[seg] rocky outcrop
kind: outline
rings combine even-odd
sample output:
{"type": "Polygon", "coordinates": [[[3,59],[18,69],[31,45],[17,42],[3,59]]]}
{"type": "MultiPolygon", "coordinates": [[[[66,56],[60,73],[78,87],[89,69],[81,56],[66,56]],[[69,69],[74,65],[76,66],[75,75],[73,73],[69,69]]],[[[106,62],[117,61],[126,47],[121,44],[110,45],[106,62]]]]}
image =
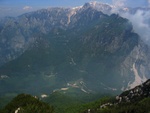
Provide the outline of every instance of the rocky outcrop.
{"type": "Polygon", "coordinates": [[[138,86],[137,86],[134,88],[130,90],[124,92],[118,96],[117,95],[116,99],[119,103],[126,102],[135,102],[139,100],[142,100],[144,98],[150,97],[150,79],[148,80],[142,84],[138,86]]]}

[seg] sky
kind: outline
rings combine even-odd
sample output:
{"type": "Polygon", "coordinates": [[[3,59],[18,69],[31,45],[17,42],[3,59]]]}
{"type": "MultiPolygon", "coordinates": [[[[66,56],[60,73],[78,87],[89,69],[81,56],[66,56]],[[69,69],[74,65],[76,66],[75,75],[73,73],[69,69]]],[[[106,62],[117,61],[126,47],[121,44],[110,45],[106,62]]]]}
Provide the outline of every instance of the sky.
{"type": "Polygon", "coordinates": [[[120,7],[127,7],[125,6],[134,7],[146,7],[150,6],[150,0],[0,0],[0,17],[9,16],[16,16],[23,13],[33,11],[39,9],[51,7],[71,7],[80,6],[87,2],[95,1],[100,2],[106,3],[120,7]]]}

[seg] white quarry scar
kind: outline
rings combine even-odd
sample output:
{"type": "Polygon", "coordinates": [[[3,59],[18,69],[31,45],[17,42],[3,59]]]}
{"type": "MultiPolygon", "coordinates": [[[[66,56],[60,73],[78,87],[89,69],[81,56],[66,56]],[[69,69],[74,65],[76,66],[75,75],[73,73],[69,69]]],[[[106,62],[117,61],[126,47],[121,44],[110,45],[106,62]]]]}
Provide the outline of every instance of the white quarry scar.
{"type": "Polygon", "coordinates": [[[68,24],[72,21],[70,19],[72,18],[70,17],[76,14],[76,11],[74,10],[72,11],[68,14],[68,20],[67,24],[68,24]]]}
{"type": "Polygon", "coordinates": [[[133,70],[135,77],[135,79],[133,83],[131,84],[129,84],[129,88],[133,88],[138,85],[141,84],[146,81],[146,79],[144,75],[143,78],[140,77],[136,68],[135,63],[133,65],[133,70]]]}

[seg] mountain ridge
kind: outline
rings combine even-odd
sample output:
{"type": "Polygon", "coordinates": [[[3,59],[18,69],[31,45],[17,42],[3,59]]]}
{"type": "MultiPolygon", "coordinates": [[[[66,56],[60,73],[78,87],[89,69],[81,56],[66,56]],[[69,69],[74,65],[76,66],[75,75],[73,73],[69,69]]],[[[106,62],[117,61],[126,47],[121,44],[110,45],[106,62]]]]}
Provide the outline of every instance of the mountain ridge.
{"type": "MultiPolygon", "coordinates": [[[[16,56],[13,61],[9,62],[0,68],[0,74],[2,79],[4,74],[8,78],[0,80],[1,85],[8,84],[6,88],[13,92],[12,86],[16,89],[27,92],[31,90],[29,87],[33,88],[37,87],[37,91],[34,92],[38,93],[38,89],[48,93],[47,88],[51,92],[56,89],[60,89],[63,87],[67,87],[66,83],[75,82],[81,80],[85,83],[87,88],[96,92],[102,90],[107,92],[111,91],[113,92],[117,90],[119,91],[134,87],[134,86],[143,82],[149,77],[148,73],[150,72],[149,53],[149,48],[140,38],[138,34],[134,33],[132,25],[127,19],[123,18],[117,14],[107,15],[102,12],[96,10],[86,5],[81,8],[76,9],[52,8],[48,10],[43,9],[35,12],[23,15],[17,18],[17,20],[11,20],[7,21],[6,26],[1,32],[2,46],[8,41],[6,50],[15,52],[7,55],[11,57],[17,50],[19,58],[15,53],[16,56]],[[16,80],[20,81],[19,86],[15,85],[16,80]],[[6,33],[13,28],[14,32],[6,33]],[[37,82],[39,82],[43,85],[38,85],[37,82]],[[25,33],[25,38],[21,36],[25,33]],[[47,75],[50,78],[46,80],[47,75]],[[27,85],[27,86],[21,84],[21,82],[27,85]],[[46,88],[44,87],[44,83],[46,83],[46,88]],[[5,34],[6,35],[8,39],[6,40],[5,34]],[[10,47],[13,46],[14,50],[10,47]],[[73,9],[76,12],[72,12],[73,9]],[[25,78],[25,81],[21,80],[25,78]]],[[[8,90],[2,88],[1,92],[8,90]]],[[[4,53],[7,51],[3,51],[4,53]]]]}
{"type": "Polygon", "coordinates": [[[149,108],[150,98],[149,99],[150,93],[149,94],[150,86],[150,79],[147,80],[147,81],[142,84],[131,89],[127,91],[125,91],[119,95],[114,99],[109,99],[109,98],[103,101],[100,101],[98,106],[96,101],[94,105],[92,105],[92,104],[86,108],[89,108],[81,113],[121,113],[145,113],[149,112],[149,108]]]}

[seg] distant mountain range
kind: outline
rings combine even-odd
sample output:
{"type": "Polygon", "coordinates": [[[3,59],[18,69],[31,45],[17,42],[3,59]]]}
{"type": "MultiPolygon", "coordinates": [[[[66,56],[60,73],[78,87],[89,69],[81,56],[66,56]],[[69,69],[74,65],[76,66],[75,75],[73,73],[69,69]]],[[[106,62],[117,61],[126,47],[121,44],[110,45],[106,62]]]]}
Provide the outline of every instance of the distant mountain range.
{"type": "MultiPolygon", "coordinates": [[[[83,93],[116,93],[135,87],[135,86],[144,82],[150,77],[150,51],[149,46],[144,43],[139,35],[134,32],[132,24],[129,20],[123,18],[117,14],[112,14],[112,8],[114,11],[115,7],[105,4],[99,4],[95,2],[87,3],[83,6],[74,8],[56,8],[44,9],[22,15],[16,18],[5,18],[0,21],[0,72],[0,94],[13,93],[28,93],[40,95],[44,93],[48,94],[57,91],[61,91],[65,93],[68,93],[73,90],[82,92],[83,93]]],[[[128,11],[128,9],[122,9],[121,12],[128,11]]],[[[150,9],[141,9],[145,11],[150,9]]],[[[133,13],[136,11],[129,11],[133,13]]]]}

